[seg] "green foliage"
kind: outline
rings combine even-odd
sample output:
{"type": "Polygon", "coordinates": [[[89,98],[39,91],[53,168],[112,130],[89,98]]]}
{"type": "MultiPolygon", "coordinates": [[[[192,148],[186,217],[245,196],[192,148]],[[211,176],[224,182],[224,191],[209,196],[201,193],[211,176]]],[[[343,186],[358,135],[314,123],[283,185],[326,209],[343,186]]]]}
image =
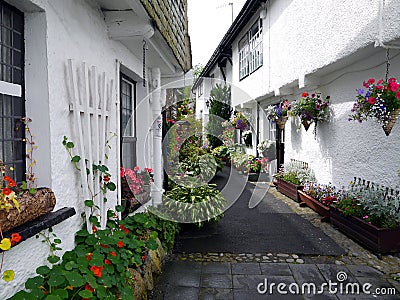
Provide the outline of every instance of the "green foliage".
{"type": "Polygon", "coordinates": [[[216,222],[220,220],[223,216],[224,209],[226,204],[226,201],[220,192],[216,189],[216,185],[209,184],[198,187],[192,187],[175,186],[171,191],[167,192],[164,202],[165,207],[179,215],[183,222],[195,223],[197,226],[202,227],[205,221],[211,221],[216,222]]]}
{"type": "Polygon", "coordinates": [[[233,109],[230,104],[231,100],[231,90],[230,86],[216,84],[216,86],[211,90],[210,95],[210,100],[209,121],[207,124],[206,129],[208,133],[207,138],[209,141],[211,148],[215,148],[222,145],[222,142],[219,137],[223,131],[221,124],[224,120],[229,120],[232,114],[233,109]]]}
{"type": "Polygon", "coordinates": [[[159,237],[166,249],[171,249],[174,242],[174,238],[179,228],[177,224],[169,221],[163,220],[152,214],[143,213],[129,217],[122,221],[108,220],[107,228],[91,234],[85,229],[78,231],[75,236],[76,246],[73,250],[65,252],[62,259],[55,254],[61,241],[50,234],[45,236],[45,242],[49,244],[52,250],[48,260],[52,265],[51,267],[45,266],[38,267],[36,271],[38,275],[27,280],[25,284],[26,291],[20,291],[10,299],[14,300],[37,299],[79,299],[83,298],[96,299],[132,299],[132,291],[129,283],[131,276],[128,269],[141,266],[146,258],[148,251],[157,249],[158,245],[155,239],[159,237]]]}

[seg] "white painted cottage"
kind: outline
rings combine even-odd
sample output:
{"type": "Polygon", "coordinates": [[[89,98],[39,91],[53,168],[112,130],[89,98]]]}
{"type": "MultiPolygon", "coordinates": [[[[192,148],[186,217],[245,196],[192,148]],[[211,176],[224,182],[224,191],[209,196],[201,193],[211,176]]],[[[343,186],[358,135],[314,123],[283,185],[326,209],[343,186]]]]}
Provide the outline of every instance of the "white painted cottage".
{"type": "Polygon", "coordinates": [[[355,176],[391,186],[399,184],[400,121],[396,124],[390,135],[386,136],[380,125],[372,120],[363,123],[349,122],[348,118],[357,94],[356,89],[362,88],[362,82],[372,77],[378,79],[385,77],[387,61],[386,55],[389,48],[390,76],[400,78],[400,0],[339,0],[335,1],[299,0],[248,0],[208,62],[195,86],[198,107],[196,112],[207,120],[207,108],[205,104],[212,86],[217,79],[232,85],[232,103],[235,109],[250,112],[254,117],[253,148],[248,150],[255,154],[257,141],[276,138],[275,126],[265,116],[264,109],[269,105],[278,103],[281,98],[292,100],[300,99],[302,93],[318,91],[331,96],[332,117],[330,122],[318,125],[316,140],[311,129],[306,132],[297,118],[290,118],[286,125],[279,150],[281,162],[296,159],[308,162],[315,171],[318,180],[325,183],[346,184],[355,176]]]}
{"type": "MultiPolygon", "coordinates": [[[[114,182],[119,182],[119,167],[123,165],[127,167],[150,167],[154,169],[155,185],[153,192],[154,202],[161,201],[162,186],[161,131],[161,111],[165,101],[165,83],[181,79],[191,67],[190,39],[188,35],[187,0],[167,1],[139,0],[1,0],[0,5],[1,48],[0,75],[0,128],[0,157],[7,165],[14,167],[14,177],[19,181],[23,181],[26,168],[25,145],[22,140],[23,136],[14,130],[22,116],[32,117],[31,130],[35,135],[34,140],[38,148],[35,152],[36,165],[35,170],[38,185],[53,188],[57,201],[55,210],[65,207],[75,207],[76,215],[65,220],[52,228],[63,242],[62,247],[66,251],[74,246],[74,233],[82,227],[81,213],[84,209],[80,177],[74,168],[62,143],[64,135],[75,142],[78,154],[80,141],[85,144],[95,157],[100,152],[101,137],[96,143],[95,134],[90,135],[87,131],[80,137],[76,130],[78,123],[73,113],[83,116],[81,125],[87,129],[86,114],[106,116],[107,121],[99,126],[107,135],[103,138],[108,139],[115,132],[117,136],[109,140],[108,165],[114,182]],[[107,104],[104,110],[96,108],[96,103],[103,107],[107,104]]],[[[15,280],[9,283],[0,280],[0,299],[5,299],[23,287],[24,282],[35,273],[36,267],[45,264],[49,247],[33,237],[26,240],[7,252],[3,270],[12,269],[16,272],[15,280]]],[[[113,208],[120,200],[119,193],[110,193],[107,205],[113,208]]]]}

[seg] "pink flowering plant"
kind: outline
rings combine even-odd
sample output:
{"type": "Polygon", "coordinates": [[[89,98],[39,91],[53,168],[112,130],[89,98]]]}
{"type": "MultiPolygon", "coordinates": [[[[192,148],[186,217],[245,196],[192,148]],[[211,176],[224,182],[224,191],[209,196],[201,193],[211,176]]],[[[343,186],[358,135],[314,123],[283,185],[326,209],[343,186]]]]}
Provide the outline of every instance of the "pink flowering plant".
{"type": "Polygon", "coordinates": [[[326,96],[324,100],[321,94],[316,92],[311,94],[304,92],[300,101],[295,101],[292,106],[291,113],[292,116],[299,116],[301,120],[304,120],[310,122],[314,122],[316,123],[322,121],[326,121],[329,116],[329,102],[330,96],[326,96]]]}
{"type": "Polygon", "coordinates": [[[249,172],[255,173],[266,172],[268,171],[268,159],[266,158],[255,158],[250,160],[249,160],[247,164],[249,172]]]}
{"type": "Polygon", "coordinates": [[[370,78],[367,82],[363,82],[364,89],[357,89],[357,99],[353,105],[352,113],[349,117],[349,121],[356,121],[361,122],[370,118],[375,118],[376,121],[384,125],[393,119],[392,113],[399,109],[400,109],[400,85],[396,78],[391,78],[386,81],[382,80],[382,79],[376,82],[374,78],[370,78]]]}
{"type": "MultiPolygon", "coordinates": [[[[122,185],[126,184],[125,188],[125,190],[127,186],[131,192],[135,195],[137,195],[143,192],[144,190],[144,185],[149,185],[153,180],[153,176],[152,174],[153,170],[149,168],[145,168],[144,170],[140,171],[140,169],[137,165],[133,170],[131,169],[126,169],[122,167],[120,173],[120,174],[123,180],[122,181],[122,185]]],[[[124,185],[123,188],[124,190],[124,185]]]]}

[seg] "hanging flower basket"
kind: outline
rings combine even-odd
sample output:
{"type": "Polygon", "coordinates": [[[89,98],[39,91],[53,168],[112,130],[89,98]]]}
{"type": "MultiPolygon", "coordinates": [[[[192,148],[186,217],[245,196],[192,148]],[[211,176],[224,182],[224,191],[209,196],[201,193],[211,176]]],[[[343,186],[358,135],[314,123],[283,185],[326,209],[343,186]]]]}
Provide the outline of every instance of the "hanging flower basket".
{"type": "Polygon", "coordinates": [[[352,113],[349,117],[349,121],[357,121],[360,123],[373,117],[377,122],[381,124],[387,137],[389,135],[400,113],[400,84],[395,78],[391,78],[386,81],[382,79],[375,83],[375,78],[370,78],[367,82],[363,82],[364,89],[357,89],[357,99],[353,105],[352,113]]]}
{"type": "Polygon", "coordinates": [[[301,101],[295,101],[292,106],[291,115],[300,117],[302,123],[306,131],[310,128],[311,123],[315,123],[314,133],[316,136],[316,129],[319,122],[327,121],[329,117],[329,103],[330,95],[323,99],[321,93],[316,92],[310,95],[306,92],[303,92],[301,101]]]}
{"type": "Polygon", "coordinates": [[[54,194],[52,190],[48,188],[39,188],[33,193],[28,192],[30,191],[25,191],[18,195],[17,199],[19,206],[19,211],[15,207],[9,210],[8,212],[4,210],[0,210],[0,226],[3,231],[8,231],[16,227],[26,223],[48,213],[49,213],[53,210],[56,203],[56,199],[54,194]]]}
{"type": "Polygon", "coordinates": [[[250,129],[250,124],[248,120],[242,112],[236,111],[233,119],[231,122],[232,126],[233,126],[237,129],[241,130],[242,131],[246,131],[250,129]]]}
{"type": "Polygon", "coordinates": [[[303,118],[302,123],[306,131],[308,131],[309,128],[311,124],[311,121],[309,121],[305,119],[304,120],[303,118]]]}
{"type": "Polygon", "coordinates": [[[268,119],[275,121],[278,127],[283,130],[287,121],[288,117],[288,113],[291,109],[291,105],[288,100],[283,100],[285,101],[282,101],[278,104],[267,107],[266,112],[268,119]]]}

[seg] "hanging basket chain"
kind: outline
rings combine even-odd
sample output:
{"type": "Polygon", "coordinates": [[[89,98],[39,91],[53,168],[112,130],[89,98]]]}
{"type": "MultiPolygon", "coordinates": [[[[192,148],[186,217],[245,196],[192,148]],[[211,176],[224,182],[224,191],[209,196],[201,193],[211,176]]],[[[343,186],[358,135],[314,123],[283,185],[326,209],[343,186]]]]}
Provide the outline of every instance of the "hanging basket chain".
{"type": "Polygon", "coordinates": [[[390,61],[390,53],[389,49],[387,49],[386,54],[386,69],[385,80],[387,83],[389,75],[390,61]]]}

